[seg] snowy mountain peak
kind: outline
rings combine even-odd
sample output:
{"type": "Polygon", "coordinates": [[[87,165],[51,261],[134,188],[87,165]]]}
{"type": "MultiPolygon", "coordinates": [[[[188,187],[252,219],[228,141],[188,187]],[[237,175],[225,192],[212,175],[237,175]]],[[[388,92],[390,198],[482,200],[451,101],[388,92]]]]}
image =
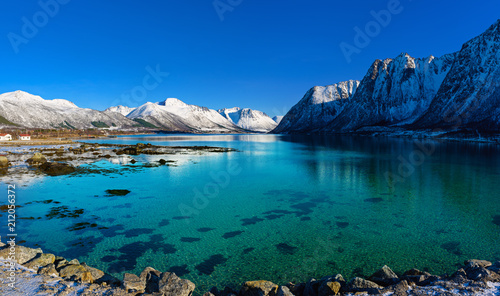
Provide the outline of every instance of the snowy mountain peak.
{"type": "Polygon", "coordinates": [[[64,99],[45,100],[39,96],[33,95],[23,91],[14,91],[16,92],[5,93],[0,95],[0,115],[9,121],[24,127],[33,128],[59,128],[78,129],[102,127],[114,128],[134,126],[136,123],[119,114],[113,113],[107,113],[85,108],[79,108],[73,103],[64,99]]]}
{"type": "Polygon", "coordinates": [[[241,128],[252,131],[259,132],[268,132],[274,129],[278,124],[273,120],[266,114],[263,112],[246,108],[232,107],[234,108],[226,108],[218,110],[219,114],[228,120],[241,128]]]}
{"type": "Polygon", "coordinates": [[[47,103],[57,108],[79,108],[75,104],[67,100],[61,99],[46,100],[37,95],[33,95],[25,91],[17,90],[17,91],[5,93],[0,95],[0,100],[6,100],[11,102],[15,102],[24,104],[28,104],[31,102],[34,104],[43,104],[47,103]]]}
{"type": "Polygon", "coordinates": [[[113,112],[121,114],[121,115],[126,116],[136,109],[137,108],[131,108],[126,106],[120,105],[116,106],[115,106],[107,108],[104,112],[113,112]]]}
{"type": "Polygon", "coordinates": [[[185,107],[189,106],[189,105],[176,98],[167,98],[165,101],[158,103],[159,105],[169,107],[185,107]]]}

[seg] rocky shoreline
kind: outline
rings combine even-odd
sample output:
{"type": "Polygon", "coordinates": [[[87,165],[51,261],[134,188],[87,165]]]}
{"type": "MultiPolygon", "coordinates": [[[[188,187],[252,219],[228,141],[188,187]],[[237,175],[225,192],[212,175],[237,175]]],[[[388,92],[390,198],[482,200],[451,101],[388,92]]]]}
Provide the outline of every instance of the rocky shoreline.
{"type": "Polygon", "coordinates": [[[75,259],[70,260],[43,252],[40,248],[34,249],[18,245],[12,246],[0,243],[0,295],[79,295],[150,296],[190,296],[194,293],[205,296],[319,296],[342,295],[425,295],[500,295],[500,260],[494,263],[483,260],[469,260],[453,274],[439,276],[415,269],[410,270],[399,276],[385,265],[367,279],[356,277],[347,282],[340,274],[328,276],[318,279],[312,279],[305,283],[289,283],[281,286],[265,280],[248,281],[242,284],[239,290],[228,288],[221,290],[214,287],[208,291],[195,291],[195,284],[188,280],[179,278],[175,273],[159,271],[151,267],[147,267],[138,275],[125,273],[122,281],[114,277],[75,259]]]}
{"type": "Polygon", "coordinates": [[[134,145],[114,144],[81,143],[70,145],[47,147],[34,147],[14,148],[3,151],[0,155],[0,176],[16,176],[29,174],[33,175],[42,174],[50,176],[56,176],[73,174],[96,173],[101,173],[97,170],[87,169],[81,166],[83,164],[90,164],[98,161],[105,160],[116,164],[120,164],[122,168],[116,168],[115,171],[157,167],[165,165],[168,166],[176,166],[176,161],[162,158],[159,156],[193,155],[199,155],[209,153],[218,153],[235,152],[235,149],[222,147],[200,146],[163,146],[153,145],[149,143],[138,143],[134,145]],[[152,157],[158,156],[159,158],[148,162],[140,162],[133,157],[144,155],[152,157]]]}

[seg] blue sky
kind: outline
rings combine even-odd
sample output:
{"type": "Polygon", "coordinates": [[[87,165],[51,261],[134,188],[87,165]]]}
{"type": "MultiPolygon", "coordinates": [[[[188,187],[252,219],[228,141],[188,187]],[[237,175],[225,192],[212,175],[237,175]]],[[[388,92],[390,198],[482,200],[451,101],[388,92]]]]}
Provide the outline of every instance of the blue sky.
{"type": "Polygon", "coordinates": [[[141,1],[51,0],[27,1],[3,1],[0,22],[0,92],[23,90],[49,99],[60,98],[71,100],[78,105],[101,110],[111,105],[121,104],[134,105],[176,97],[188,103],[215,108],[239,106],[261,110],[272,116],[285,112],[298,101],[309,88],[315,85],[326,85],[349,79],[362,79],[373,60],[394,57],[404,51],[415,57],[437,56],[459,50],[464,42],[486,30],[499,16],[500,4],[499,0],[471,1],[387,0],[343,1],[321,0],[300,1],[250,0],[151,0],[141,1]],[[347,60],[340,47],[341,42],[355,46],[355,26],[365,32],[367,24],[372,30],[368,40],[347,60]],[[377,28],[371,11],[379,12],[383,10],[388,11],[391,19],[377,28]],[[149,77],[147,66],[169,75],[149,77]],[[40,3],[46,3],[50,16],[40,3]]]}

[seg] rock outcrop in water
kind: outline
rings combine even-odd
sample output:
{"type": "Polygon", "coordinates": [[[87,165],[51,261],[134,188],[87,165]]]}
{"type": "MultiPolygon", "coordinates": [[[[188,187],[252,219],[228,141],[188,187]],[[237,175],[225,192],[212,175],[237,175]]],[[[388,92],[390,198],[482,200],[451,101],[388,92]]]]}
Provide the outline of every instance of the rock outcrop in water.
{"type": "MultiPolygon", "coordinates": [[[[52,254],[43,253],[42,249],[35,249],[19,246],[11,247],[0,243],[0,274],[4,279],[7,273],[14,272],[17,282],[16,293],[54,295],[60,295],[62,291],[76,295],[157,296],[192,296],[196,286],[191,281],[179,278],[175,273],[159,271],[149,266],[138,276],[126,273],[121,281],[97,269],[91,267],[74,259],[70,261],[52,254]]],[[[214,287],[203,296],[314,296],[351,295],[357,293],[366,293],[376,295],[456,295],[474,295],[479,294],[498,295],[500,291],[500,260],[495,263],[483,260],[469,260],[452,275],[436,276],[414,269],[410,270],[399,276],[388,267],[384,266],[367,279],[356,277],[347,282],[340,274],[333,276],[326,276],[318,280],[312,279],[306,283],[289,284],[282,286],[263,280],[244,282],[239,292],[227,287],[221,291],[214,287]]],[[[14,290],[7,285],[0,285],[0,295],[10,295],[14,290]]]]}

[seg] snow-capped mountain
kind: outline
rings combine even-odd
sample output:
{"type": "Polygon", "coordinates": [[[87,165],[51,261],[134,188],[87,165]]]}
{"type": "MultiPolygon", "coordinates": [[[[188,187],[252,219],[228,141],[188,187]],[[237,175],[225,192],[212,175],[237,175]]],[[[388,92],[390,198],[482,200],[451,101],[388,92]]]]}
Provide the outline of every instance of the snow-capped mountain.
{"type": "Polygon", "coordinates": [[[482,34],[465,43],[457,56],[450,71],[441,85],[437,94],[425,114],[413,124],[413,128],[432,128],[436,127],[457,128],[470,128],[497,132],[500,128],[500,19],[482,34]]]}
{"type": "Polygon", "coordinates": [[[243,132],[243,130],[222,116],[217,111],[204,107],[187,104],[175,98],[169,98],[164,101],[153,103],[149,102],[138,107],[126,116],[130,119],[139,119],[151,123],[159,128],[171,131],[194,132],[218,132],[222,133],[235,132],[243,132]]]}
{"type": "Polygon", "coordinates": [[[126,106],[118,105],[119,106],[115,106],[107,108],[107,109],[103,111],[107,113],[111,112],[115,112],[124,115],[122,116],[126,116],[136,109],[137,108],[131,108],[126,106]]]}
{"type": "Polygon", "coordinates": [[[348,105],[324,128],[325,130],[350,131],[366,126],[403,124],[412,122],[421,116],[428,108],[444,79],[451,68],[456,54],[451,54],[438,58],[432,56],[422,59],[416,59],[404,53],[394,59],[378,60],[374,62],[363,79],[348,105]]]}
{"type": "Polygon", "coordinates": [[[274,121],[278,124],[281,122],[284,116],[275,116],[271,119],[274,121]]]}
{"type": "Polygon", "coordinates": [[[137,123],[128,119],[120,114],[116,113],[107,113],[85,108],[80,108],[70,101],[60,99],[46,100],[40,97],[21,91],[0,94],[0,116],[12,123],[23,127],[32,128],[58,128],[62,127],[67,128],[80,129],[102,127],[129,128],[137,125],[137,123]]]}
{"type": "Polygon", "coordinates": [[[355,87],[338,89],[345,82],[326,87],[315,87],[308,91],[302,100],[289,111],[278,126],[273,132],[284,133],[317,132],[346,132],[365,131],[378,127],[395,127],[409,129],[427,129],[436,128],[455,129],[468,128],[480,130],[494,130],[498,132],[500,128],[500,19],[485,32],[464,44],[459,52],[445,55],[440,57],[414,58],[404,53],[393,59],[377,60],[372,64],[364,78],[355,87]]]}
{"type": "Polygon", "coordinates": [[[242,109],[238,107],[230,108],[219,109],[218,113],[231,122],[243,129],[256,132],[268,132],[274,129],[278,124],[266,114],[260,111],[247,108],[242,109]]]}
{"type": "Polygon", "coordinates": [[[350,100],[358,87],[360,81],[350,80],[327,86],[316,86],[310,89],[298,103],[290,109],[290,110],[283,118],[277,127],[273,132],[279,133],[284,132],[309,132],[317,129],[323,127],[334,119],[340,113],[350,100]]]}

